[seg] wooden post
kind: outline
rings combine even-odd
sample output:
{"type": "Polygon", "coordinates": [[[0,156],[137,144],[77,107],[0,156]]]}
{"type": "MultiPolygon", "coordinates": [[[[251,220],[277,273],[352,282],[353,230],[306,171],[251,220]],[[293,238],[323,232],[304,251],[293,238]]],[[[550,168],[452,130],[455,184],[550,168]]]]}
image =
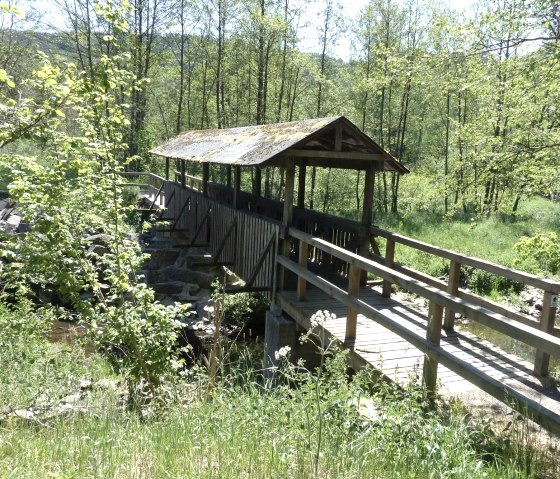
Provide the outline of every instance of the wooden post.
{"type": "Polygon", "coordinates": [[[167,181],[169,180],[170,172],[170,158],[168,157],[166,157],[165,172],[165,177],[167,181]]]}
{"type": "Polygon", "coordinates": [[[293,221],[293,202],[294,194],[295,172],[295,167],[293,163],[288,167],[286,167],[285,172],[286,173],[285,180],[285,195],[283,215],[283,223],[284,227],[291,226],[293,221]]]}
{"type": "Polygon", "coordinates": [[[300,209],[305,207],[305,197],[306,175],[306,165],[303,159],[299,167],[298,186],[298,190],[297,205],[300,209]]]}
{"type": "Polygon", "coordinates": [[[368,226],[372,225],[373,200],[374,196],[375,170],[375,166],[372,162],[367,168],[365,172],[364,191],[363,205],[362,216],[362,224],[368,226]]]}
{"type": "Polygon", "coordinates": [[[240,196],[241,174],[241,167],[235,165],[234,170],[234,181],[233,202],[233,206],[235,209],[239,209],[240,205],[240,196]]]}
{"type": "Polygon", "coordinates": [[[232,186],[232,167],[231,165],[227,165],[226,170],[226,178],[227,186],[230,187],[232,186]]]}
{"type": "Polygon", "coordinates": [[[337,152],[341,152],[342,150],[342,137],[343,129],[342,124],[338,124],[337,126],[336,124],[335,135],[335,146],[334,150],[337,152]]]}
{"type": "MultiPolygon", "coordinates": [[[[307,268],[308,262],[308,243],[300,240],[299,243],[299,263],[302,267],[307,268]]],[[[297,284],[297,297],[298,301],[302,301],[306,299],[306,289],[307,283],[305,279],[301,277],[298,277],[297,284]]]]}
{"type": "MultiPolygon", "coordinates": [[[[395,248],[396,242],[390,239],[387,239],[386,245],[385,262],[385,266],[392,268],[394,267],[394,262],[395,248]]],[[[384,280],[382,290],[382,296],[388,298],[391,296],[392,283],[388,280],[384,280]]]]}
{"type": "Polygon", "coordinates": [[[254,166],[255,172],[253,190],[253,194],[260,197],[261,195],[262,175],[262,171],[260,167],[256,166],[255,168],[254,166]]]}
{"type": "MultiPolygon", "coordinates": [[[[293,204],[294,194],[295,172],[295,166],[292,161],[290,166],[286,167],[285,172],[285,194],[283,214],[283,220],[282,220],[285,233],[281,246],[281,254],[289,257],[291,249],[291,242],[287,234],[287,228],[293,224],[293,204]]],[[[287,272],[285,268],[281,267],[279,269],[280,278],[278,283],[281,288],[287,288],[287,272]]]]}
{"type": "MultiPolygon", "coordinates": [[[[427,331],[426,339],[431,342],[434,346],[440,346],[441,334],[443,311],[443,307],[430,300],[429,309],[427,331]]],[[[431,358],[426,352],[424,356],[423,373],[423,383],[431,399],[435,399],[437,383],[437,375],[438,363],[437,359],[431,358]]]]}
{"type": "MultiPolygon", "coordinates": [[[[452,295],[457,296],[459,288],[460,277],[461,267],[461,263],[452,260],[450,264],[449,277],[447,288],[447,292],[452,295]]],[[[445,313],[443,326],[446,331],[453,331],[455,322],[455,311],[449,308],[445,308],[445,313]]]]}
{"type": "Polygon", "coordinates": [[[186,176],[185,178],[186,172],[186,165],[185,167],[186,160],[181,160],[181,185],[184,189],[186,185],[186,176]]]}
{"type": "MultiPolygon", "coordinates": [[[[374,194],[375,170],[375,165],[372,163],[367,166],[365,173],[363,206],[362,215],[362,224],[363,226],[359,240],[359,253],[361,256],[368,257],[370,241],[369,242],[370,233],[369,228],[372,223],[373,202],[374,194]]],[[[361,283],[365,285],[367,278],[367,272],[363,270],[361,278],[361,283]]]]}
{"type": "MultiPolygon", "coordinates": [[[[348,292],[352,296],[358,299],[360,287],[361,270],[357,265],[352,264],[350,266],[349,277],[348,292]]],[[[357,321],[357,311],[349,306],[347,312],[347,316],[345,337],[345,341],[352,341],[356,339],[357,321]]]]}
{"type": "MultiPolygon", "coordinates": [[[[540,330],[553,335],[558,300],[558,296],[554,293],[544,291],[540,325],[540,330]]],[[[534,373],[536,376],[545,377],[549,375],[549,370],[550,354],[537,349],[535,354],[534,373]]]]}
{"type": "Polygon", "coordinates": [[[209,168],[210,166],[208,162],[204,162],[203,165],[202,192],[204,197],[208,197],[208,190],[209,172],[209,168]]]}

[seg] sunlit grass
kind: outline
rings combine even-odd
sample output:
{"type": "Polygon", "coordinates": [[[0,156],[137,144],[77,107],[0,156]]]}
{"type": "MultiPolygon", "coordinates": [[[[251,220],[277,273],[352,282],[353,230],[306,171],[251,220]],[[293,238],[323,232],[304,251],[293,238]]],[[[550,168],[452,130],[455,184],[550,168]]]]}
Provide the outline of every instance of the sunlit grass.
{"type": "MultiPolygon", "coordinates": [[[[10,384],[10,396],[6,395],[6,375],[0,384],[2,407],[0,423],[0,478],[38,478],[306,478],[315,477],[315,455],[319,431],[318,411],[323,415],[321,443],[317,478],[408,478],[412,477],[499,478],[539,477],[557,472],[544,453],[532,448],[526,443],[515,443],[513,430],[505,440],[497,438],[488,427],[477,426],[459,409],[444,409],[435,414],[423,410],[423,391],[416,389],[401,391],[382,383],[365,386],[347,382],[342,371],[321,378],[322,397],[320,410],[312,388],[306,387],[307,382],[317,380],[301,376],[301,383],[272,388],[263,381],[258,370],[249,364],[250,354],[240,353],[241,359],[222,368],[221,378],[211,393],[207,394],[204,371],[173,386],[181,393],[163,409],[144,415],[126,409],[120,388],[101,387],[104,377],[114,378],[98,356],[85,357],[78,351],[70,350],[53,361],[51,345],[37,346],[23,363],[21,354],[16,362],[22,373],[10,384]],[[33,406],[42,388],[58,398],[77,386],[85,377],[94,381],[78,408],[26,419],[6,413],[18,407],[33,406]],[[357,401],[367,397],[375,417],[369,419],[358,414],[357,401]],[[31,378],[37,383],[29,394],[31,378]],[[21,380],[27,374],[30,381],[21,380]]],[[[0,352],[3,368],[14,369],[17,355],[0,352]]]]}

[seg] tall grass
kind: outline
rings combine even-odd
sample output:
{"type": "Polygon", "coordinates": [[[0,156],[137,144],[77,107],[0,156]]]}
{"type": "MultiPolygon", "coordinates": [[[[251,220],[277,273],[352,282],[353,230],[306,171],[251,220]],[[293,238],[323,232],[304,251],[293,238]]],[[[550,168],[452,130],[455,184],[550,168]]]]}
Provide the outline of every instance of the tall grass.
{"type": "Polygon", "coordinates": [[[12,382],[6,373],[0,384],[0,478],[277,478],[409,478],[413,477],[496,478],[544,477],[558,473],[558,466],[546,461],[544,453],[535,453],[525,445],[517,446],[511,438],[499,439],[486,428],[475,427],[459,408],[437,413],[424,412],[422,390],[401,391],[383,383],[371,383],[363,373],[352,383],[344,377],[345,365],[339,356],[328,360],[318,397],[313,386],[316,379],[304,372],[298,380],[272,388],[263,380],[251,354],[243,350],[223,365],[211,395],[206,394],[207,375],[201,370],[190,370],[180,383],[173,385],[178,400],[168,403],[168,408],[140,415],[127,410],[120,389],[101,387],[102,379],[111,374],[98,356],[85,357],[78,351],[70,350],[53,358],[51,346],[33,339],[35,346],[32,350],[23,342],[14,346],[20,353],[0,351],[2,370],[22,369],[12,382]],[[92,379],[93,384],[78,408],[28,419],[8,414],[15,409],[33,405],[46,390],[54,400],[66,394],[84,378],[92,379]],[[367,419],[358,412],[366,397],[375,417],[367,419]],[[315,457],[321,434],[318,464],[315,457]]]}

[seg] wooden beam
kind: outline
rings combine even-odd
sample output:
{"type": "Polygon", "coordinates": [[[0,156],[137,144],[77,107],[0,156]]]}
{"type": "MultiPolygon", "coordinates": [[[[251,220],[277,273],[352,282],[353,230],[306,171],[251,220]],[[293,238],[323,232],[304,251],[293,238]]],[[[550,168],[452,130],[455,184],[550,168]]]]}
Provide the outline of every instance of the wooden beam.
{"type": "MultiPolygon", "coordinates": [[[[447,291],[448,293],[456,296],[458,295],[460,276],[461,268],[461,264],[455,261],[451,261],[450,265],[449,276],[447,291]]],[[[445,312],[444,323],[444,329],[447,331],[451,331],[454,329],[455,321],[455,313],[451,308],[446,308],[445,312]]]]}
{"type": "Polygon", "coordinates": [[[240,205],[240,196],[241,174],[241,167],[235,165],[234,170],[234,181],[233,202],[233,206],[235,209],[239,209],[240,205]]]}
{"type": "Polygon", "coordinates": [[[375,172],[372,164],[365,172],[364,191],[363,205],[362,216],[362,224],[368,226],[372,224],[373,203],[375,182],[375,172]]]}
{"type": "Polygon", "coordinates": [[[260,167],[255,165],[254,170],[254,174],[255,172],[254,179],[253,190],[253,194],[260,197],[261,196],[262,176],[262,171],[260,167]]]}
{"type": "Polygon", "coordinates": [[[300,209],[305,207],[305,197],[306,175],[306,166],[305,161],[302,161],[299,167],[298,186],[298,190],[297,205],[300,209]]]}
{"type": "Polygon", "coordinates": [[[378,154],[355,152],[329,151],[322,150],[289,150],[288,152],[291,157],[302,158],[322,159],[341,160],[362,160],[376,162],[382,162],[387,158],[387,154],[378,154]]]}
{"type": "MultiPolygon", "coordinates": [[[[345,343],[351,342],[356,339],[357,321],[358,312],[353,307],[348,307],[347,312],[347,316],[345,336],[345,343]]],[[[360,268],[351,264],[348,279],[348,294],[357,299],[359,295],[361,272],[360,268]]]]}
{"type": "Polygon", "coordinates": [[[186,169],[186,164],[185,166],[186,160],[182,160],[180,161],[181,171],[181,186],[184,188],[186,185],[185,173],[186,169]]]}
{"type": "MultiPolygon", "coordinates": [[[[386,245],[385,261],[385,265],[389,268],[394,268],[395,242],[391,240],[387,240],[386,245]]],[[[389,298],[391,294],[392,284],[390,281],[384,280],[383,279],[382,296],[389,298]]]]}
{"type": "Polygon", "coordinates": [[[171,158],[167,157],[165,159],[165,178],[168,182],[169,179],[170,171],[170,159],[171,158]]]}
{"type": "Polygon", "coordinates": [[[293,222],[293,201],[294,197],[295,175],[295,167],[293,163],[293,164],[285,169],[285,194],[283,216],[283,225],[287,227],[291,226],[293,222]]]}
{"type": "Polygon", "coordinates": [[[208,197],[208,192],[209,172],[209,163],[205,162],[204,164],[203,162],[203,169],[202,188],[202,192],[204,197],[208,197]]]}
{"type": "MultiPolygon", "coordinates": [[[[285,169],[285,195],[282,222],[285,229],[292,225],[293,221],[293,204],[295,180],[295,166],[293,161],[291,165],[285,169]]],[[[278,284],[280,288],[284,289],[288,287],[288,270],[280,266],[278,273],[279,275],[278,284]]],[[[287,236],[282,239],[280,250],[281,254],[289,257],[291,249],[291,239],[287,236]]]]}
{"type": "Polygon", "coordinates": [[[226,172],[227,180],[226,178],[226,183],[228,187],[231,187],[232,185],[232,167],[231,165],[227,165],[226,172]]]}
{"type": "MultiPolygon", "coordinates": [[[[440,346],[443,311],[442,306],[430,300],[429,309],[426,339],[436,347],[440,346]]],[[[436,356],[432,357],[425,353],[424,357],[423,372],[423,383],[427,390],[430,400],[434,401],[437,387],[437,377],[438,361],[436,356]]]]}
{"type": "Polygon", "coordinates": [[[336,125],[335,132],[335,151],[337,152],[341,152],[342,150],[342,139],[343,127],[340,123],[336,125]]]}
{"type": "MultiPolygon", "coordinates": [[[[308,262],[308,244],[303,241],[299,241],[299,263],[302,267],[307,268],[308,262]]],[[[297,293],[296,291],[298,301],[302,301],[305,300],[306,294],[306,289],[307,283],[304,278],[298,276],[297,285],[297,293]]]]}
{"type": "MultiPolygon", "coordinates": [[[[544,291],[540,325],[540,330],[547,333],[552,334],[554,330],[555,319],[558,300],[558,296],[548,291],[544,291]]],[[[537,348],[535,356],[534,371],[535,375],[542,377],[548,376],[549,370],[550,354],[547,353],[537,348]]]]}

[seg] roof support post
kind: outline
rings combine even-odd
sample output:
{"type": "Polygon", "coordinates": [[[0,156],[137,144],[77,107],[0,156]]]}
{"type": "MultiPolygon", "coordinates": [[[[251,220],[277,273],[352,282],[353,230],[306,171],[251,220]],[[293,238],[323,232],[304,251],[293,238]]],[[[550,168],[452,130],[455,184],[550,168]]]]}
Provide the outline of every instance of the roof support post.
{"type": "Polygon", "coordinates": [[[305,160],[302,160],[299,166],[298,186],[298,190],[297,205],[300,208],[304,208],[305,204],[305,195],[306,173],[306,169],[305,160]]]}
{"type": "Polygon", "coordinates": [[[208,192],[209,172],[209,167],[210,167],[209,163],[205,162],[204,164],[203,162],[203,169],[202,188],[202,192],[204,197],[208,197],[208,192]]]}
{"type": "Polygon", "coordinates": [[[164,159],[166,160],[165,167],[165,176],[166,180],[169,180],[170,172],[170,159],[171,158],[167,157],[164,159]]]}
{"type": "MultiPolygon", "coordinates": [[[[287,228],[293,224],[293,204],[295,180],[295,166],[292,159],[290,165],[285,168],[285,194],[283,216],[282,222],[283,222],[284,231],[280,247],[280,251],[283,256],[289,257],[291,250],[291,239],[287,236],[287,228]]],[[[278,270],[278,285],[285,290],[288,286],[288,272],[286,268],[280,266],[278,270]]]]}
{"type": "Polygon", "coordinates": [[[283,215],[283,226],[286,228],[292,226],[293,220],[293,202],[294,196],[295,174],[295,166],[292,161],[291,165],[285,168],[285,195],[283,215]]]}
{"type": "Polygon", "coordinates": [[[260,197],[261,195],[262,175],[262,171],[260,167],[255,165],[254,170],[254,174],[255,172],[254,179],[253,190],[253,194],[260,197]]]}
{"type": "MultiPolygon", "coordinates": [[[[362,217],[362,223],[363,227],[361,233],[359,241],[359,254],[364,257],[368,256],[370,243],[369,239],[370,235],[369,228],[372,223],[373,204],[375,181],[375,165],[373,164],[369,164],[365,172],[364,191],[362,217]]],[[[361,276],[361,284],[365,285],[367,278],[367,272],[362,271],[361,276]]]]}
{"type": "Polygon", "coordinates": [[[373,201],[374,194],[375,178],[375,165],[369,164],[365,172],[364,193],[363,201],[362,220],[362,224],[365,226],[370,226],[372,223],[373,201]]]}
{"type": "Polygon", "coordinates": [[[186,160],[181,160],[181,186],[184,188],[186,185],[186,180],[185,176],[186,172],[186,160]]]}
{"type": "Polygon", "coordinates": [[[234,181],[233,202],[233,206],[235,209],[239,209],[240,205],[240,196],[241,174],[241,167],[235,165],[234,170],[234,181]]]}

